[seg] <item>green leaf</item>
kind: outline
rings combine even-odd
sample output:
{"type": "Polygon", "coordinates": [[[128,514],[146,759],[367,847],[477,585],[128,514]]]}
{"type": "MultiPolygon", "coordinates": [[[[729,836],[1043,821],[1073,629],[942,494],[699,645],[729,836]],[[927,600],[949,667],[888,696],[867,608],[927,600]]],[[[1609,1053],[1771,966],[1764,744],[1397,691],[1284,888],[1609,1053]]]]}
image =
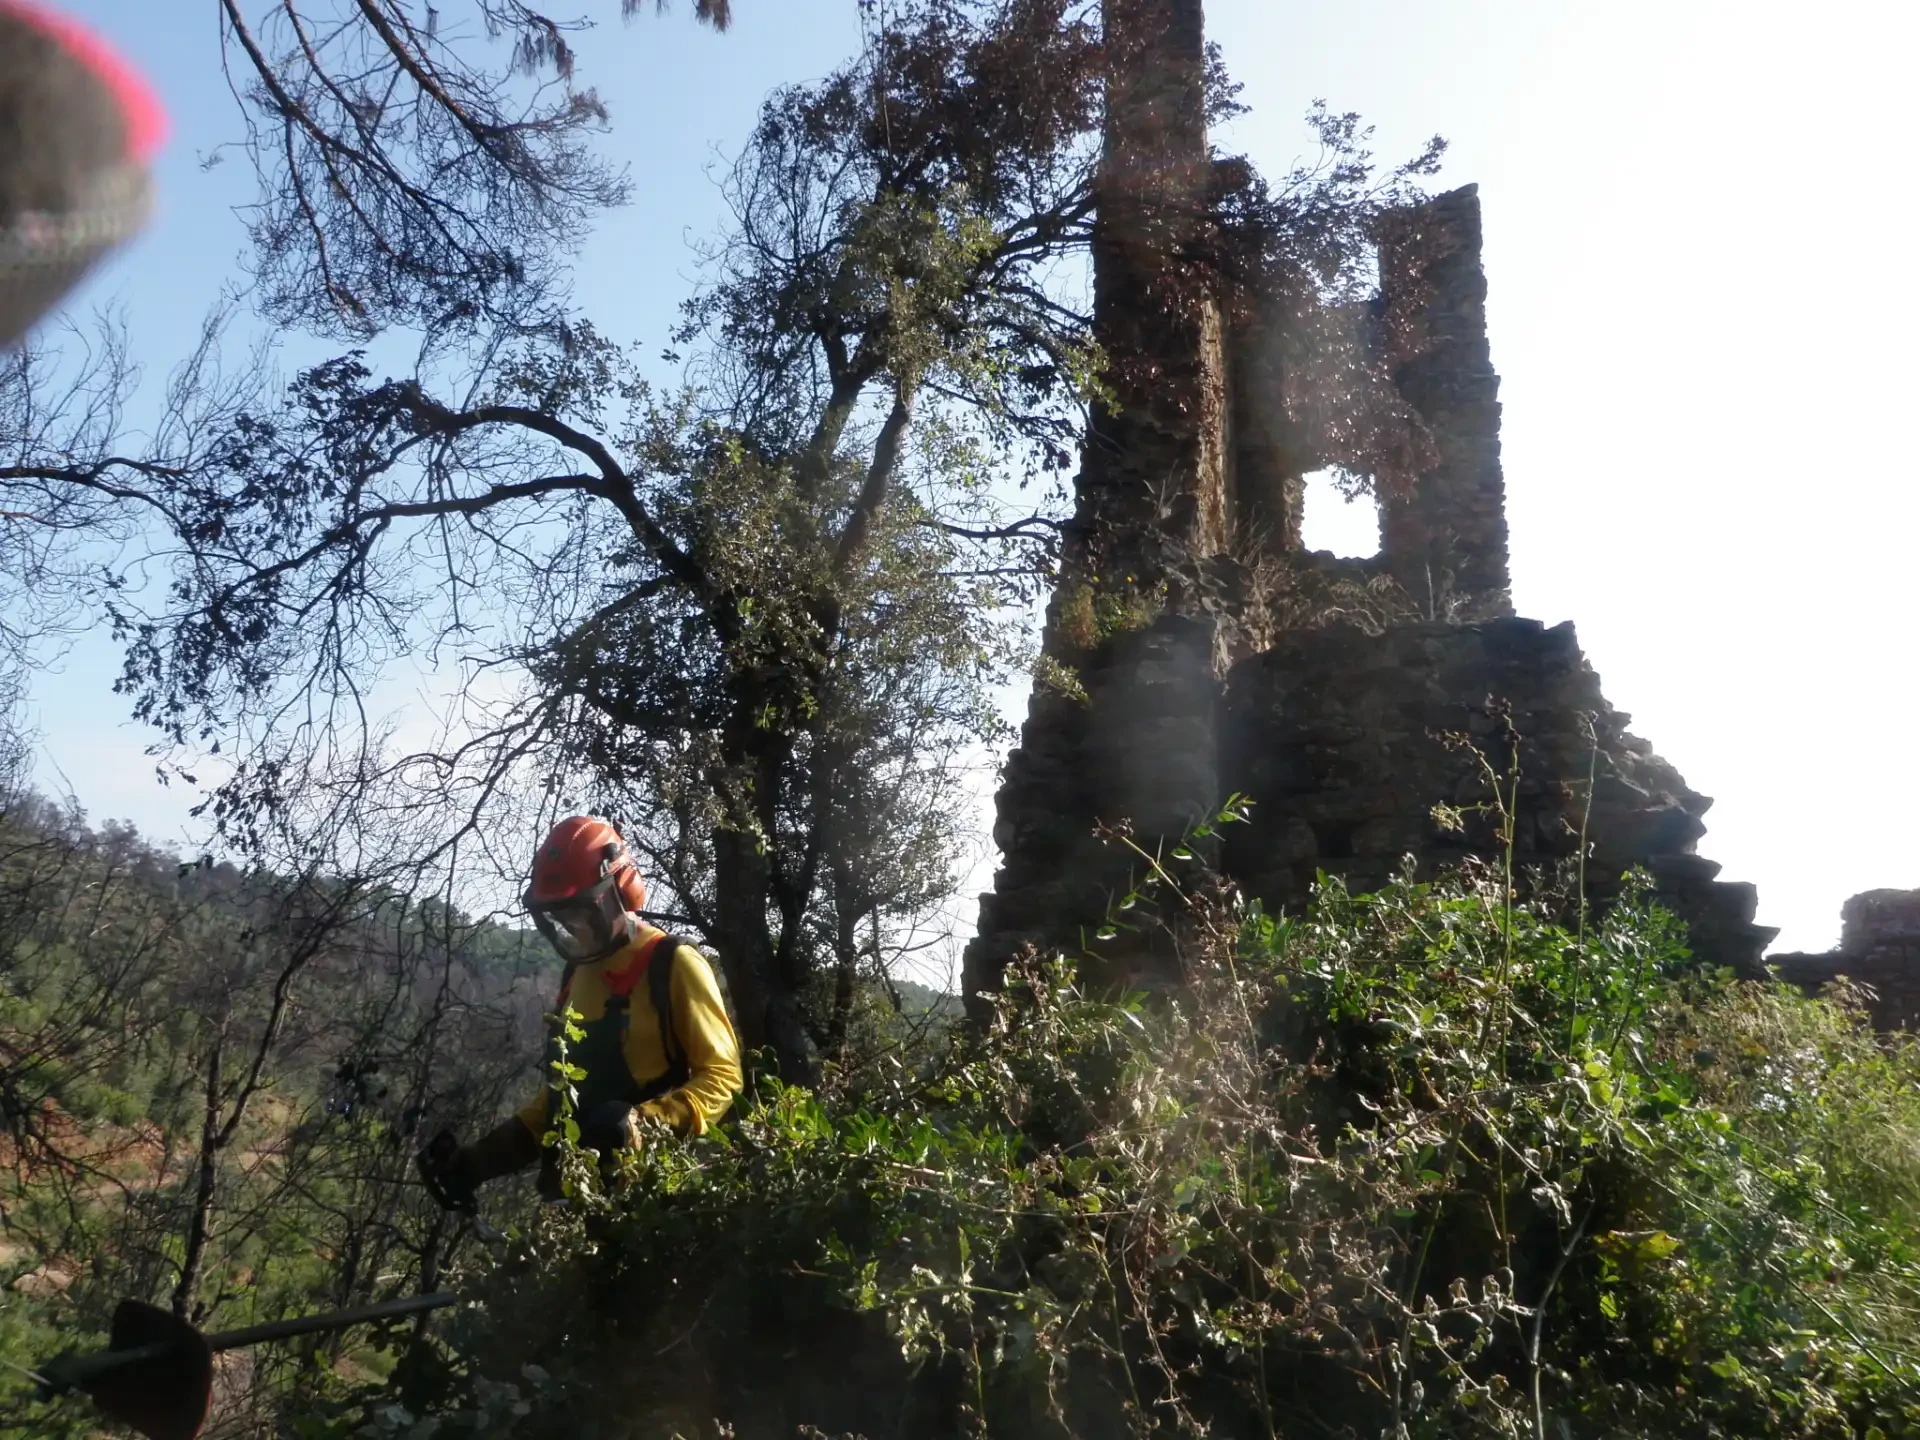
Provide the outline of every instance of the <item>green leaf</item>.
{"type": "Polygon", "coordinates": [[[1641,1254],[1653,1258],[1665,1258],[1680,1249],[1683,1241],[1663,1231],[1657,1231],[1642,1239],[1638,1247],[1641,1254]]]}

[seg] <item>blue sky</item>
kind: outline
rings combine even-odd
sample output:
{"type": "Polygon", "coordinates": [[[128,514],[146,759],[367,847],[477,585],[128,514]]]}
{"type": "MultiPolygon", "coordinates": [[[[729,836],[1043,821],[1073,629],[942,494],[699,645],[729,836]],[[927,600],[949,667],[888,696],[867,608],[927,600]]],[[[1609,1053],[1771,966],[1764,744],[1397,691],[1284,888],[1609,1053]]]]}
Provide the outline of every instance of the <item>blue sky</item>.
{"type": "MultiPolygon", "coordinates": [[[[1911,264],[1911,60],[1920,37],[1917,8],[1850,0],[1794,10],[1691,0],[1615,0],[1605,6],[1534,0],[1209,0],[1209,25],[1253,108],[1220,141],[1277,171],[1306,144],[1300,117],[1315,96],[1369,117],[1383,157],[1403,156],[1436,130],[1453,142],[1442,183],[1479,182],[1486,220],[1492,339],[1505,409],[1504,441],[1517,608],[1549,623],[1572,619],[1612,702],[1715,804],[1702,851],[1761,888],[1763,922],[1783,927],[1782,947],[1823,948],[1837,936],[1840,901],[1862,888],[1920,886],[1920,775],[1913,744],[1920,689],[1914,642],[1920,479],[1910,438],[1920,280],[1911,264]]],[[[609,22],[582,47],[582,70],[614,111],[609,152],[633,168],[635,204],[599,227],[580,262],[581,293],[604,331],[658,346],[695,271],[688,241],[713,231],[721,212],[712,172],[742,139],[767,88],[822,73],[858,43],[854,0],[737,0],[734,32],[717,37],[680,16],[609,22]]],[[[219,65],[214,5],[152,0],[66,0],[142,62],[171,110],[175,132],[160,169],[161,213],[148,234],[92,281],[75,306],[117,301],[131,312],[137,354],[163,369],[238,263],[244,239],[232,209],[250,189],[242,156],[204,171],[197,162],[238,131],[219,65]]],[[[115,658],[104,642],[85,641],[36,690],[46,778],[64,775],[94,815],[128,817],[163,840],[181,834],[185,798],[153,787],[139,735],[107,692],[115,658]]],[[[1308,524],[1333,549],[1368,549],[1369,517],[1316,493],[1308,524]]]]}

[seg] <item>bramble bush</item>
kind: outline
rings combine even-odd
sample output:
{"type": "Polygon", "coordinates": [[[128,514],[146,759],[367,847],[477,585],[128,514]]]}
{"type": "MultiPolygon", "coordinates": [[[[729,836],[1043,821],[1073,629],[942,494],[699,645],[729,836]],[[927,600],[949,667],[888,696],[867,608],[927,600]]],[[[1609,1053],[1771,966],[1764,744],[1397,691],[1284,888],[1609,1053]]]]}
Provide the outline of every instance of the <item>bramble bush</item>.
{"type": "Polygon", "coordinates": [[[545,1437],[1028,1436],[1778,1436],[1894,1440],[1920,1431],[1920,1051],[1871,1033],[1853,996],[1815,1000],[1702,970],[1676,924],[1635,887],[1606,916],[1585,922],[1549,896],[1521,901],[1497,871],[1470,871],[1357,896],[1324,882],[1309,914],[1283,919],[1232,901],[1192,902],[1183,988],[1153,1000],[1088,995],[1062,960],[1015,967],[988,1035],[959,1034],[931,1061],[884,1060],[818,1094],[768,1083],[710,1138],[653,1143],[606,1185],[572,1156],[573,1199],[542,1214],[435,1343],[402,1365],[400,1389],[342,1406],[307,1433],[545,1437]]]}

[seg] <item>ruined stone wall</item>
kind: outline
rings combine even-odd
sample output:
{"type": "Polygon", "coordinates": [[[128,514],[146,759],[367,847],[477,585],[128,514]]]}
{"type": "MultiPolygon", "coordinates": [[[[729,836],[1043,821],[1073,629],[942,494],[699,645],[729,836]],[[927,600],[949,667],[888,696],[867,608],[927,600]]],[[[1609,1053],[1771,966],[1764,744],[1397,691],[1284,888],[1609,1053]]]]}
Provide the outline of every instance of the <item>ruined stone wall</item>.
{"type": "Polygon", "coordinates": [[[1871,1014],[1881,1029],[1920,1030],[1920,891],[1877,890],[1854,896],[1842,907],[1843,930],[1839,950],[1822,954],[1789,954],[1772,957],[1771,963],[1781,978],[1813,995],[1842,975],[1872,991],[1871,1014]]]}
{"type": "MultiPolygon", "coordinates": [[[[1371,580],[1443,570],[1500,614],[1509,608],[1494,378],[1486,341],[1478,198],[1472,186],[1438,198],[1386,229],[1381,264],[1399,347],[1392,368],[1409,404],[1433,431],[1439,463],[1396,510],[1379,559],[1357,563],[1304,553],[1299,530],[1303,476],[1322,463],[1307,426],[1288,413],[1286,364],[1300,349],[1282,296],[1235,309],[1231,334],[1218,332],[1219,312],[1181,301],[1192,278],[1164,249],[1193,239],[1175,222],[1192,173],[1175,160],[1205,144],[1190,122],[1199,32],[1174,26],[1175,43],[1119,97],[1148,117],[1126,164],[1107,156],[1119,200],[1096,251],[1096,325],[1130,399],[1094,417],[1078,482],[1080,553],[1071,553],[1048,615],[1047,653],[1085,688],[1085,701],[1039,686],[997,799],[996,839],[1004,859],[966,958],[966,989],[992,989],[1008,957],[1024,943],[1079,948],[1129,881],[1128,856],[1092,838],[1095,825],[1129,821],[1143,845],[1165,844],[1248,783],[1242,750],[1223,746],[1227,695],[1249,695],[1247,679],[1224,683],[1235,661],[1277,678],[1300,666],[1299,694],[1343,678],[1318,661],[1321,632],[1291,633],[1366,609],[1371,580]],[[1240,541],[1256,537],[1263,559],[1234,556],[1213,517],[1216,486],[1240,541]],[[1162,603],[1127,606],[1171,575],[1179,579],[1162,603]],[[1112,589],[1135,586],[1115,607],[1112,589]]],[[[1400,807],[1388,869],[1406,852],[1423,853],[1426,810],[1447,797],[1402,747],[1386,763],[1413,768],[1379,777],[1400,807]]],[[[1433,673],[1426,648],[1385,640],[1362,668],[1408,664],[1414,683],[1456,699],[1484,699],[1462,672],[1433,673]]],[[[1515,699],[1550,694],[1551,676],[1517,676],[1515,699]]],[[[1385,835],[1385,814],[1362,815],[1350,826],[1363,838],[1385,835]]],[[[1151,972],[1157,958],[1142,952],[1114,962],[1151,972]]],[[[1184,7],[1188,0],[1141,0],[1147,7],[1184,7]]]]}
{"type": "Polygon", "coordinates": [[[1511,613],[1504,479],[1500,461],[1498,378],[1492,365],[1485,307],[1488,287],[1482,260],[1481,213],[1476,186],[1464,187],[1388,218],[1380,243],[1382,330],[1393,350],[1386,356],[1396,388],[1425,422],[1437,459],[1405,493],[1390,493],[1382,499],[1382,559],[1424,614],[1436,618],[1455,608],[1474,617],[1511,613]]]}
{"type": "MultiPolygon", "coordinates": [[[[1470,185],[1390,216],[1378,232],[1380,291],[1372,307],[1314,308],[1310,291],[1227,295],[1204,259],[1214,248],[1200,0],[1102,0],[1103,21],[1115,55],[1093,240],[1095,329],[1116,403],[1092,414],[1043,646],[1047,662],[997,800],[996,840],[1004,858],[964,962],[967,993],[990,992],[1022,945],[1082,953],[1139,866],[1094,831],[1123,822],[1150,852],[1211,814],[1236,789],[1256,800],[1251,826],[1231,828],[1216,858],[1230,877],[1274,906],[1298,907],[1319,868],[1376,887],[1411,854],[1425,867],[1492,847],[1484,825],[1457,836],[1434,826],[1432,807],[1482,798],[1479,765],[1436,737],[1444,731],[1497,740],[1488,698],[1506,702],[1523,741],[1517,858],[1522,867],[1570,861],[1587,840],[1593,893],[1603,899],[1630,865],[1647,865],[1705,956],[1753,975],[1772,932],[1754,925],[1753,887],[1718,882],[1717,866],[1694,853],[1706,805],[1607,704],[1570,630],[1511,618],[1508,545],[1478,192],[1470,185]],[[1300,528],[1304,476],[1334,461],[1356,470],[1371,455],[1395,476],[1382,497],[1382,554],[1364,562],[1304,553],[1300,528]]],[[[1174,962],[1159,942],[1123,935],[1091,956],[1096,977],[1153,980],[1174,962]]]]}
{"type": "Polygon", "coordinates": [[[967,956],[966,990],[992,990],[1005,960],[1023,945],[1088,953],[1095,972],[1151,981],[1171,956],[1088,943],[1143,866],[1123,847],[1096,839],[1095,826],[1128,820],[1146,844],[1179,835],[1238,791],[1252,801],[1249,823],[1227,827],[1214,864],[1244,891],[1274,909],[1300,909],[1321,870],[1360,890],[1378,889],[1411,857],[1422,872],[1474,855],[1497,861],[1503,849],[1491,819],[1468,813],[1463,830],[1446,829],[1433,816],[1437,804],[1469,811],[1491,799],[1485,764],[1507,773],[1515,735],[1520,780],[1514,828],[1515,864],[1524,871],[1570,874],[1585,846],[1587,895],[1604,905],[1634,866],[1650,871],[1657,896],[1687,922],[1696,955],[1754,978],[1775,931],[1755,924],[1755,887],[1716,879],[1720,866],[1694,853],[1710,803],[1627,728],[1630,717],[1610,707],[1569,626],[1522,619],[1405,624],[1374,633],[1341,624],[1294,633],[1215,679],[1206,624],[1172,617],[1111,643],[1090,673],[1087,701],[1038,697],[1001,789],[995,838],[1006,858],[967,956]]]}
{"type": "Polygon", "coordinates": [[[1091,835],[1097,821],[1126,819],[1146,833],[1180,833],[1214,795],[1213,702],[1219,672],[1239,644],[1241,597],[1219,558],[1231,548],[1225,332],[1214,269],[1213,168],[1205,127],[1205,47],[1201,0],[1102,0],[1103,29],[1112,59],[1092,238],[1094,334],[1106,355],[1110,401],[1093,406],[1076,483],[1076,511],[1064,534],[1061,576],[1047,613],[1042,651],[1052,671],[1035,688],[1019,746],[1005,768],[995,835],[1005,858],[965,961],[968,992],[996,987],[1006,961],[1024,942],[1078,946],[1082,931],[1097,926],[1126,870],[1091,835]],[[1085,692],[1072,697],[1051,681],[1063,679],[1085,692]]]}
{"type": "Polygon", "coordinates": [[[1305,427],[1291,419],[1283,399],[1286,384],[1287,312],[1276,295],[1255,295],[1244,300],[1234,314],[1226,349],[1231,394],[1227,422],[1228,489],[1237,529],[1249,552],[1281,558],[1303,550],[1304,477],[1322,466],[1305,427]]]}
{"type": "MultiPolygon", "coordinates": [[[[1487,618],[1512,613],[1497,374],[1493,369],[1486,322],[1481,214],[1477,186],[1468,185],[1388,216],[1380,227],[1377,250],[1381,289],[1367,316],[1347,316],[1358,335],[1344,335],[1336,317],[1288,303],[1285,292],[1241,299],[1234,309],[1226,345],[1230,403],[1227,419],[1228,491],[1244,550],[1296,564],[1301,561],[1304,476],[1345,459],[1358,433],[1396,432],[1396,421],[1376,411],[1393,406],[1410,415],[1423,459],[1403,462],[1418,473],[1375,478],[1381,515],[1381,551],[1366,568],[1395,580],[1421,617],[1487,618]],[[1388,375],[1394,395],[1354,394],[1341,401],[1310,392],[1328,377],[1294,375],[1315,369],[1315,346],[1352,342],[1371,358],[1344,372],[1353,383],[1376,367],[1388,375]]],[[[1325,367],[1341,374],[1349,359],[1325,367]]]]}
{"type": "Polygon", "coordinates": [[[1110,403],[1095,404],[1085,440],[1067,562],[1080,579],[1104,589],[1132,586],[1146,594],[1165,588],[1178,609],[1197,576],[1192,562],[1221,552],[1228,543],[1225,442],[1226,383],[1221,311],[1206,256],[1212,251],[1212,169],[1205,126],[1205,55],[1201,0],[1103,0],[1103,28],[1117,61],[1109,88],[1092,239],[1094,333],[1107,355],[1110,403]]]}
{"type": "Polygon", "coordinates": [[[1464,625],[1435,622],[1396,626],[1376,635],[1342,625],[1288,635],[1267,653],[1236,667],[1224,689],[1218,767],[1222,783],[1253,800],[1250,823],[1227,830],[1224,870],[1271,907],[1294,910],[1305,903],[1318,870],[1341,877],[1355,890],[1377,889],[1413,856],[1424,870],[1474,854],[1497,859],[1502,848],[1489,816],[1468,814],[1463,831],[1446,828],[1434,818],[1436,804],[1468,810],[1492,798],[1482,760],[1498,775],[1513,768],[1513,735],[1518,737],[1514,859],[1520,868],[1550,873],[1575,862],[1585,844],[1587,893],[1603,903],[1632,866],[1648,867],[1664,900],[1690,922],[1697,952],[1754,976],[1773,931],[1752,924],[1758,899],[1751,885],[1716,882],[1717,866],[1694,853],[1709,803],[1626,727],[1630,718],[1610,707],[1569,626],[1507,619],[1464,625]],[[1448,735],[1467,737],[1472,749],[1447,743],[1448,735]]]}
{"type": "Polygon", "coordinates": [[[1078,952],[1101,926],[1136,867],[1124,848],[1097,839],[1096,826],[1127,823],[1150,847],[1157,836],[1178,836],[1215,811],[1222,796],[1217,768],[1218,679],[1214,667],[1214,626],[1205,618],[1166,616],[1148,627],[1116,637],[1091,655],[1081,673],[1084,700],[1041,686],[1035,690],[1020,742],[1003,771],[993,837],[1004,858],[991,893],[982,896],[979,932],[965,954],[964,989],[970,994],[996,988],[1005,962],[1025,945],[1078,952]]]}

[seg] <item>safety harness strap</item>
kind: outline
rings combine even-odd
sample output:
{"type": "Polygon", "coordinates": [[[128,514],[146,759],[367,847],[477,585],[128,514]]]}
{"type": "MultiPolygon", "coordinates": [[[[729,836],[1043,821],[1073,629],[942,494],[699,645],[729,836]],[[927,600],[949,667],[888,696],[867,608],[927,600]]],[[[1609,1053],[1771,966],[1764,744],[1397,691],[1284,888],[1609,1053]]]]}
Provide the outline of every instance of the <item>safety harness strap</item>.
{"type": "MultiPolygon", "coordinates": [[[[622,1012],[621,1034],[632,1021],[625,1003],[643,975],[648,982],[649,995],[659,1026],[666,1069],[660,1076],[643,1084],[626,1071],[631,1104],[642,1105],[685,1085],[690,1078],[690,1068],[678,1035],[671,995],[672,979],[680,947],[688,942],[678,936],[661,932],[631,963],[616,972],[608,972],[604,979],[615,1005],[609,1006],[622,1012]]],[[[563,1010],[568,1000],[575,967],[569,966],[564,975],[555,1011],[563,1010]]],[[[624,1069],[624,1043],[618,1046],[624,1069]]]]}
{"type": "Polygon", "coordinates": [[[625,998],[644,972],[649,987],[649,997],[658,1020],[666,1069],[659,1077],[643,1085],[635,1081],[632,1104],[642,1105],[684,1086],[690,1078],[690,1069],[678,1037],[671,995],[671,984],[680,946],[686,942],[671,934],[661,934],[652,944],[642,959],[619,977],[622,983],[615,993],[625,998]]]}

